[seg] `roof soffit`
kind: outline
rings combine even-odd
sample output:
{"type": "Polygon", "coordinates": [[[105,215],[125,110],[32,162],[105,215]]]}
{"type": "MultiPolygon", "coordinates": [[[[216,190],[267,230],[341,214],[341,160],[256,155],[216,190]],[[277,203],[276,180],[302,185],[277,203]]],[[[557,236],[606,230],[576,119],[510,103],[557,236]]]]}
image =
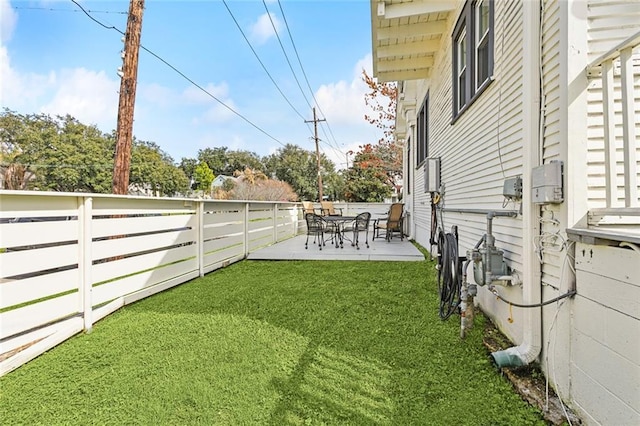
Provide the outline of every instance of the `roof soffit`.
{"type": "Polygon", "coordinates": [[[379,82],[390,81],[396,81],[428,78],[431,74],[435,56],[439,49],[442,38],[448,35],[449,19],[452,13],[456,8],[460,0],[435,1],[431,0],[385,0],[381,1],[371,0],[372,39],[373,55],[373,74],[379,82]]]}

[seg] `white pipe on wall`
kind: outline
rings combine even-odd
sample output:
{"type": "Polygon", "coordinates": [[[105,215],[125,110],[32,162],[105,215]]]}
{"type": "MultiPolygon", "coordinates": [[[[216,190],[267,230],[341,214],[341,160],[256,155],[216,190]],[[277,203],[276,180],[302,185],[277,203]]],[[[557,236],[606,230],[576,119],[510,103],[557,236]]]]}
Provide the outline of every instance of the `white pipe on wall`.
{"type": "MultiPolygon", "coordinates": [[[[532,202],[532,170],[540,164],[541,136],[540,123],[540,80],[540,35],[541,5],[539,0],[523,1],[523,97],[523,199],[522,203],[523,261],[523,304],[537,304],[541,302],[541,266],[534,249],[534,237],[539,234],[539,207],[532,202]]],[[[510,367],[526,365],[537,359],[542,347],[542,321],[541,308],[529,308],[524,311],[523,339],[520,345],[496,352],[491,354],[499,367],[510,367]]]]}

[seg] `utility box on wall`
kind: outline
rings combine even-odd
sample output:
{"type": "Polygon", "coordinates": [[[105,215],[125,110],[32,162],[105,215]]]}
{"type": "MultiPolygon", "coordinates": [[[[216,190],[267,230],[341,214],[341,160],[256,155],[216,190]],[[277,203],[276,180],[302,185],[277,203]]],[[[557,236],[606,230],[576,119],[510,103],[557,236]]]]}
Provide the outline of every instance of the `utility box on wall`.
{"type": "Polygon", "coordinates": [[[424,179],[425,189],[425,193],[440,192],[440,158],[427,158],[425,164],[425,174],[424,179]]]}
{"type": "Polygon", "coordinates": [[[532,201],[537,204],[556,203],[563,203],[563,163],[560,161],[552,161],[548,163],[533,169],[532,174],[532,201]]]}

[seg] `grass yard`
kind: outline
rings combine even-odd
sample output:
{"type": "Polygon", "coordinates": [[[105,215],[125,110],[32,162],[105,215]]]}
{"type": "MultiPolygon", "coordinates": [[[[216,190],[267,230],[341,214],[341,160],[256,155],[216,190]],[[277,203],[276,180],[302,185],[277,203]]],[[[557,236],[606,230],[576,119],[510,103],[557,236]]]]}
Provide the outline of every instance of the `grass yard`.
{"type": "Polygon", "coordinates": [[[520,425],[545,424],[540,413],[522,401],[505,378],[492,366],[482,342],[483,317],[479,317],[469,337],[461,342],[457,315],[444,323],[438,316],[438,294],[432,262],[280,261],[243,261],[183,285],[128,306],[99,322],[90,334],[75,337],[0,379],[0,422],[4,425],[22,424],[29,425],[187,425],[520,425]]]}

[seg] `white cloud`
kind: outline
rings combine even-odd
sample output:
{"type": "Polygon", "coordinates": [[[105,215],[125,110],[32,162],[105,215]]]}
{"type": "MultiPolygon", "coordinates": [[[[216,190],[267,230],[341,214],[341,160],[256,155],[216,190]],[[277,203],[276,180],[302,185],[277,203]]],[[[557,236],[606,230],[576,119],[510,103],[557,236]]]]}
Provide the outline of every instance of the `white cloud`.
{"type": "Polygon", "coordinates": [[[147,101],[156,106],[167,107],[173,105],[176,101],[177,96],[174,90],[156,83],[150,83],[152,84],[140,85],[138,87],[138,95],[141,100],[147,101]]]}
{"type": "Polygon", "coordinates": [[[364,98],[368,90],[367,86],[362,79],[362,70],[365,69],[370,76],[371,74],[371,55],[369,54],[358,61],[354,67],[352,80],[349,82],[342,80],[338,82],[322,85],[317,91],[315,96],[322,110],[327,116],[326,118],[333,123],[345,123],[358,125],[364,123],[364,116],[368,111],[364,98]]]}
{"type": "Polygon", "coordinates": [[[267,42],[270,38],[275,36],[274,27],[273,29],[274,25],[279,34],[282,25],[281,23],[274,14],[270,13],[269,14],[265,13],[259,17],[257,21],[252,25],[250,29],[251,39],[255,42],[259,44],[263,44],[267,42]]]}
{"type": "Polygon", "coordinates": [[[208,93],[203,92],[202,90],[194,86],[190,86],[185,89],[182,94],[182,98],[187,104],[196,105],[211,105],[209,107],[191,120],[192,124],[197,125],[205,123],[222,123],[227,122],[236,115],[228,108],[238,111],[238,109],[234,102],[228,97],[229,93],[229,87],[225,81],[217,85],[211,83],[207,84],[204,88],[208,93]],[[212,98],[209,94],[213,95],[216,99],[212,98]]]}
{"type": "Polygon", "coordinates": [[[41,112],[56,115],[62,115],[69,114],[85,124],[95,124],[102,128],[115,128],[117,113],[119,85],[117,81],[109,79],[104,71],[97,72],[79,68],[74,69],[64,69],[55,78],[54,83],[57,89],[50,102],[41,107],[41,112]]]}
{"type": "Polygon", "coordinates": [[[223,82],[218,85],[211,83],[207,84],[204,88],[209,94],[205,93],[200,89],[194,86],[189,86],[183,91],[182,96],[186,102],[194,104],[203,104],[217,102],[208,94],[212,95],[219,99],[227,97],[229,92],[228,86],[226,82],[223,82]]]}
{"type": "Polygon", "coordinates": [[[342,81],[321,86],[317,91],[315,96],[321,109],[325,114],[328,121],[332,123],[342,123],[361,124],[364,120],[364,115],[366,111],[364,98],[366,87],[362,81],[354,80],[349,83],[342,81]]]}
{"type": "Polygon", "coordinates": [[[356,77],[361,78],[362,76],[362,70],[364,69],[370,77],[373,73],[372,60],[372,55],[368,53],[365,57],[359,60],[354,68],[354,73],[356,77]]]}
{"type": "Polygon", "coordinates": [[[10,40],[13,34],[17,21],[18,17],[12,8],[10,2],[7,0],[0,0],[0,43],[4,44],[10,40]]]}
{"type": "Polygon", "coordinates": [[[0,46],[0,98],[2,101],[2,105],[14,110],[25,110],[31,113],[38,108],[38,103],[54,85],[55,83],[55,73],[52,72],[46,75],[42,75],[33,73],[20,74],[12,68],[9,56],[7,50],[4,46],[0,46]]]}
{"type": "Polygon", "coordinates": [[[224,100],[225,103],[229,108],[226,107],[218,103],[205,111],[205,112],[194,120],[194,124],[207,123],[224,123],[230,121],[236,115],[228,108],[238,111],[237,107],[232,100],[224,100]]]}

